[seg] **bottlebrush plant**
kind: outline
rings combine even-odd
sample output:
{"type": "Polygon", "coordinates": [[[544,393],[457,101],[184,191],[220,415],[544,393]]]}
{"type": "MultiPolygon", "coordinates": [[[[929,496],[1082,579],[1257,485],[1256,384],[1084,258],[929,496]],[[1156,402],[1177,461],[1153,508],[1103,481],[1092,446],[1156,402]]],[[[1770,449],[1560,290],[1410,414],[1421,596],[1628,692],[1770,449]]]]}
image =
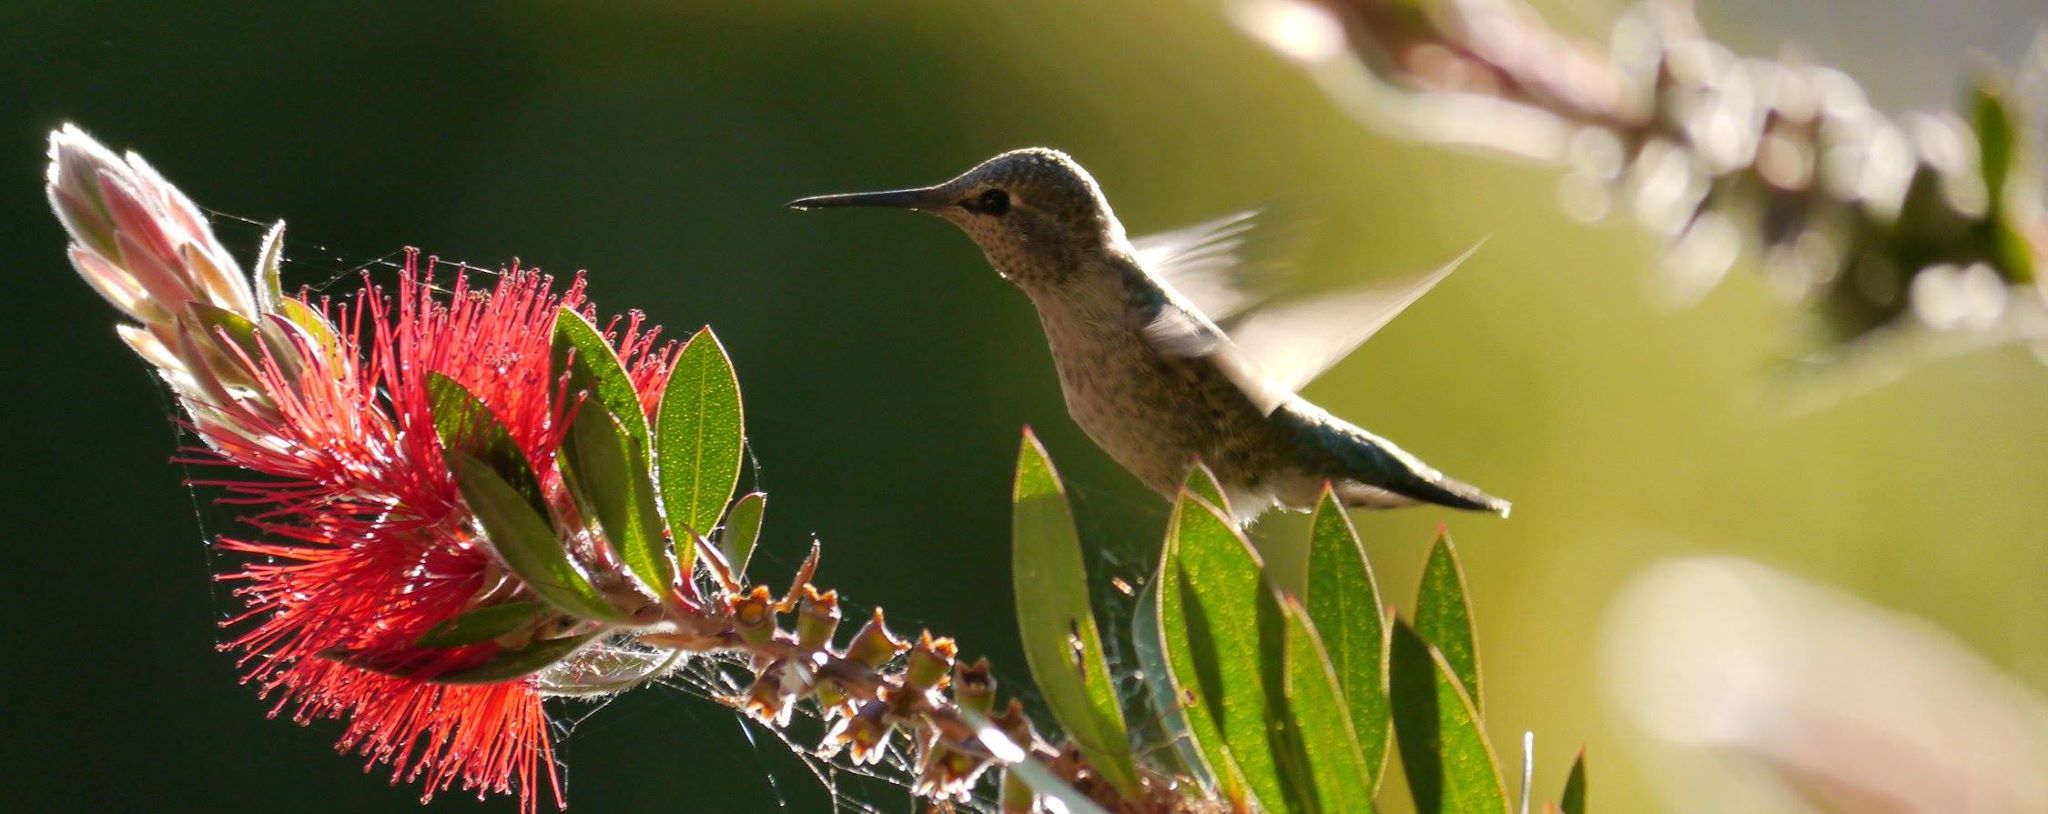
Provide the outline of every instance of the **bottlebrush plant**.
{"type": "MultiPolygon", "coordinates": [[[[1966,349],[1998,342],[2024,343],[2048,361],[2048,281],[2048,185],[2030,148],[2041,143],[2040,101],[1987,67],[1966,83],[1962,110],[1887,116],[1871,105],[1861,85],[1842,71],[1804,61],[1795,49],[1776,60],[1740,57],[1705,33],[1688,2],[1641,2],[1621,13],[1606,44],[1554,29],[1524,0],[1226,0],[1224,6],[1238,26],[1302,67],[1331,98],[1364,122],[1407,138],[1562,166],[1569,171],[1562,188],[1567,212],[1590,221],[1625,204],[1666,249],[1668,290],[1680,300],[1696,299],[1719,282],[1747,246],[1778,293],[1803,305],[1808,315],[1802,361],[1817,369],[1904,338],[1916,345],[1966,349]]],[[[2035,45],[2033,85],[2048,77],[2048,37],[2035,45]]]]}
{"type": "MultiPolygon", "coordinates": [[[[892,633],[879,609],[847,638],[837,594],[811,584],[820,553],[816,545],[785,591],[755,583],[747,572],[767,497],[737,493],[745,433],[740,390],[730,361],[710,329],[670,342],[637,313],[600,319],[580,275],[563,287],[533,269],[509,268],[488,285],[409,253],[396,285],[336,299],[282,290],[283,224],[270,229],[247,276],[194,204],[133,153],[121,158],[69,125],[51,135],[47,192],[79,274],[125,317],[117,333],[168,384],[197,443],[179,454],[241,519],[238,531],[215,538],[236,604],[223,641],[258,692],[299,721],[343,720],[340,747],[423,787],[423,797],[451,788],[516,796],[523,811],[566,800],[548,723],[547,698],[622,692],[707,657],[739,673],[744,691],[716,699],[768,727],[785,728],[800,705],[830,723],[819,754],[856,763],[876,763],[894,745],[912,758],[906,785],[938,809],[1019,812],[1368,811],[1395,752],[1421,812],[1508,812],[1511,799],[1484,728],[1474,618],[1450,540],[1433,546],[1411,618],[1389,617],[1355,531],[1327,493],[1307,539],[1310,584],[1298,593],[1272,587],[1206,470],[1197,467],[1174,504],[1157,573],[1141,594],[1130,632],[1097,627],[1070,506],[1051,461],[1027,429],[1016,468],[1013,539],[1019,626],[1032,677],[1064,737],[1043,737],[1014,698],[1000,705],[986,659],[967,663],[949,637],[892,633]],[[1138,655],[1142,697],[1118,697],[1102,640],[1128,634],[1138,655]],[[1162,722],[1160,743],[1138,743],[1126,710],[1162,722]]],[[[1573,814],[1584,811],[1583,761],[1559,802],[1573,814]]]]}

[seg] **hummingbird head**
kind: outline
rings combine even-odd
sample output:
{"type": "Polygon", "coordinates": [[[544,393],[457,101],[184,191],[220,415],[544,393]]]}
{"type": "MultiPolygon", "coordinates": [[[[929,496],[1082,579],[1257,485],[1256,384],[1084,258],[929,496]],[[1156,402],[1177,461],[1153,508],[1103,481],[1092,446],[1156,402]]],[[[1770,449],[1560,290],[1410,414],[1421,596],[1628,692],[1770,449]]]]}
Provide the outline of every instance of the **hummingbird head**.
{"type": "Polygon", "coordinates": [[[957,225],[977,243],[1000,274],[1028,291],[1060,283],[1083,267],[1089,253],[1099,253],[1124,243],[1123,231],[1092,175],[1060,150],[1029,148],[999,154],[947,182],[933,186],[893,191],[816,196],[789,202],[791,208],[858,206],[912,209],[936,215],[957,225]]]}

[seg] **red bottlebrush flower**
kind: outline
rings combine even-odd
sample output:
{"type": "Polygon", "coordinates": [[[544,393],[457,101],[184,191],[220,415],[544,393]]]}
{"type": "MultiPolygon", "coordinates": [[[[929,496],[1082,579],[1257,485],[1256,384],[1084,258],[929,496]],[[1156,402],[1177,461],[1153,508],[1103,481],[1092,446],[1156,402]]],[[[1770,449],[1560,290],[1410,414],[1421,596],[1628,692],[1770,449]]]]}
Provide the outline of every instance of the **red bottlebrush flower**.
{"type": "MultiPolygon", "coordinates": [[[[554,321],[564,305],[588,316],[581,277],[557,295],[548,277],[514,267],[482,290],[459,272],[444,293],[410,253],[394,291],[367,289],[339,306],[283,297],[277,286],[282,224],[267,237],[250,286],[191,202],[136,156],[118,157],[73,127],[52,134],[48,195],[72,237],[71,258],[82,276],[137,325],[120,325],[122,337],[172,385],[202,445],[181,458],[220,473],[194,483],[221,488],[253,535],[220,537],[215,546],[240,564],[221,578],[243,606],[222,649],[238,652],[247,679],[296,720],[345,719],[339,748],[392,767],[394,780],[420,780],[427,796],[448,788],[517,794],[530,812],[544,793],[564,804],[538,678],[523,674],[559,663],[601,627],[531,600],[531,592],[484,536],[444,458],[431,379],[445,376],[487,407],[537,476],[541,497],[566,524],[560,538],[579,569],[620,572],[565,490],[555,460],[575,404],[553,356],[554,321]],[[503,611],[510,624],[450,635],[478,607],[503,611]],[[509,671],[500,655],[541,653],[509,671]]],[[[634,313],[608,332],[645,411],[654,408],[670,371],[674,350],[634,313]]]]}
{"type": "MultiPolygon", "coordinates": [[[[201,428],[208,445],[190,460],[230,467],[237,473],[204,482],[227,490],[227,501],[255,509],[245,518],[263,539],[221,538],[220,549],[252,556],[238,571],[223,575],[248,611],[228,624],[240,630],[224,647],[242,652],[249,677],[300,719],[349,719],[340,747],[393,766],[394,778],[420,779],[428,795],[459,782],[466,789],[518,793],[529,810],[543,788],[563,802],[539,692],[526,681],[471,686],[434,683],[428,679],[485,662],[500,651],[496,640],[439,649],[418,646],[421,635],[505,589],[494,554],[475,536],[435,434],[426,381],[429,372],[451,377],[490,407],[543,477],[543,488],[559,493],[559,476],[550,464],[561,442],[566,410],[549,345],[558,305],[581,306],[580,278],[559,298],[549,292],[550,278],[515,269],[503,275],[491,291],[472,290],[461,273],[443,299],[409,259],[389,302],[367,292],[333,313],[347,330],[330,350],[304,344],[294,377],[273,359],[257,360],[262,390],[273,395],[278,418],[252,437],[201,428]]],[[[629,321],[617,347],[650,409],[667,374],[669,355],[635,317],[629,321]]]]}

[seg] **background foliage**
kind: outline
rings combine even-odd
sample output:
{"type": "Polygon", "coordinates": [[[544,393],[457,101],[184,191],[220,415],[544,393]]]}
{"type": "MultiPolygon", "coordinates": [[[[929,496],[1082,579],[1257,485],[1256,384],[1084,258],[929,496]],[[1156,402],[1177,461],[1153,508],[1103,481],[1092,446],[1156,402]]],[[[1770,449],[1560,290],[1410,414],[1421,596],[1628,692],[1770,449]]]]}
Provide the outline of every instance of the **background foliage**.
{"type": "MultiPolygon", "coordinates": [[[[1103,458],[1066,419],[1030,310],[950,228],[902,216],[801,217],[777,206],[799,194],[937,180],[1006,147],[1048,143],[1071,151],[1097,174],[1134,232],[1168,228],[1277,196],[1304,195],[1322,224],[1306,268],[1323,281],[1424,269],[1491,235],[1465,269],[1307,395],[1518,502],[1512,522],[1459,518],[1457,535],[1485,643],[1488,727],[1500,745],[1537,730],[1541,789],[1563,776],[1578,740],[1600,755],[1599,807],[1631,811],[1652,805],[1595,675],[1601,612],[1626,573],[1675,551],[1742,553],[1932,620],[2035,688],[2047,686],[2048,555],[2038,493],[2048,474],[2048,380],[2021,349],[1991,351],[1915,371],[1899,383],[1847,402],[1791,411],[1760,377],[1792,320],[1750,275],[1735,275],[1696,309],[1670,314],[1646,297],[1654,247],[1630,225],[1580,226],[1555,213],[1554,177],[1365,134],[1288,67],[1198,3],[977,5],[783,3],[772,9],[644,3],[228,7],[31,1],[0,8],[0,197],[6,368],[11,375],[6,591],[20,611],[7,631],[9,794],[27,808],[410,810],[413,790],[369,782],[328,752],[333,732],[269,723],[212,643],[219,608],[161,421],[167,406],[63,264],[60,233],[37,194],[44,132],[74,119],[115,144],[139,147],[196,199],[293,224],[287,283],[320,284],[409,243],[452,259],[591,269],[600,308],[641,307],[678,332],[714,321],[747,386],[749,427],[775,498],[754,570],[792,569],[815,532],[831,546],[824,579],[991,656],[1008,688],[1028,683],[1013,621],[1006,542],[1016,426],[1032,423],[1060,463],[1098,579],[1143,575],[1168,509],[1103,458]]],[[[816,809],[826,796],[776,744],[750,745],[733,715],[671,692],[624,696],[565,743],[579,810],[651,810],[691,799],[707,810],[816,809]]],[[[2028,0],[1992,0],[1938,13],[1904,1],[1740,2],[1702,8],[1709,30],[1743,52],[1768,53],[1792,39],[1860,78],[1883,109],[1953,104],[1972,46],[2012,59],[2032,33],[2028,0]]],[[[1356,519],[1391,599],[1404,603],[1442,511],[1418,510],[1356,519]]],[[[1614,9],[1600,2],[1545,3],[1554,20],[1597,34],[1614,9]]],[[[246,254],[260,230],[222,225],[231,246],[246,254]]]]}

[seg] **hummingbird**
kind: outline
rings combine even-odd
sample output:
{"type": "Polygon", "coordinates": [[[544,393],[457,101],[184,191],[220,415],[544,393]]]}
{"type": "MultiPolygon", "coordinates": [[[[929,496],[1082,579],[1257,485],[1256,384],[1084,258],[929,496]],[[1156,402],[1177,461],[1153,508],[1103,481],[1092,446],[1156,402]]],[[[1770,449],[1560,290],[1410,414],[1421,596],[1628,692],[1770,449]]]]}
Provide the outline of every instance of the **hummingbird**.
{"type": "Polygon", "coordinates": [[[1507,515],[1511,504],[1440,472],[1384,438],[1336,417],[1295,393],[1448,275],[1465,257],[1400,286],[1365,289],[1262,308],[1243,282],[1237,253],[1253,223],[1252,213],[1240,213],[1158,235],[1130,239],[1093,176],[1065,153],[1044,147],[1003,152],[945,183],[918,188],[809,197],[789,202],[790,208],[879,207],[913,210],[941,217],[963,230],[981,249],[997,273],[1023,291],[1036,307],[1072,420],[1110,457],[1153,490],[1172,497],[1196,461],[1212,468],[1238,525],[1246,525],[1270,508],[1312,509],[1325,483],[1346,507],[1389,508],[1427,503],[1507,515]]]}

